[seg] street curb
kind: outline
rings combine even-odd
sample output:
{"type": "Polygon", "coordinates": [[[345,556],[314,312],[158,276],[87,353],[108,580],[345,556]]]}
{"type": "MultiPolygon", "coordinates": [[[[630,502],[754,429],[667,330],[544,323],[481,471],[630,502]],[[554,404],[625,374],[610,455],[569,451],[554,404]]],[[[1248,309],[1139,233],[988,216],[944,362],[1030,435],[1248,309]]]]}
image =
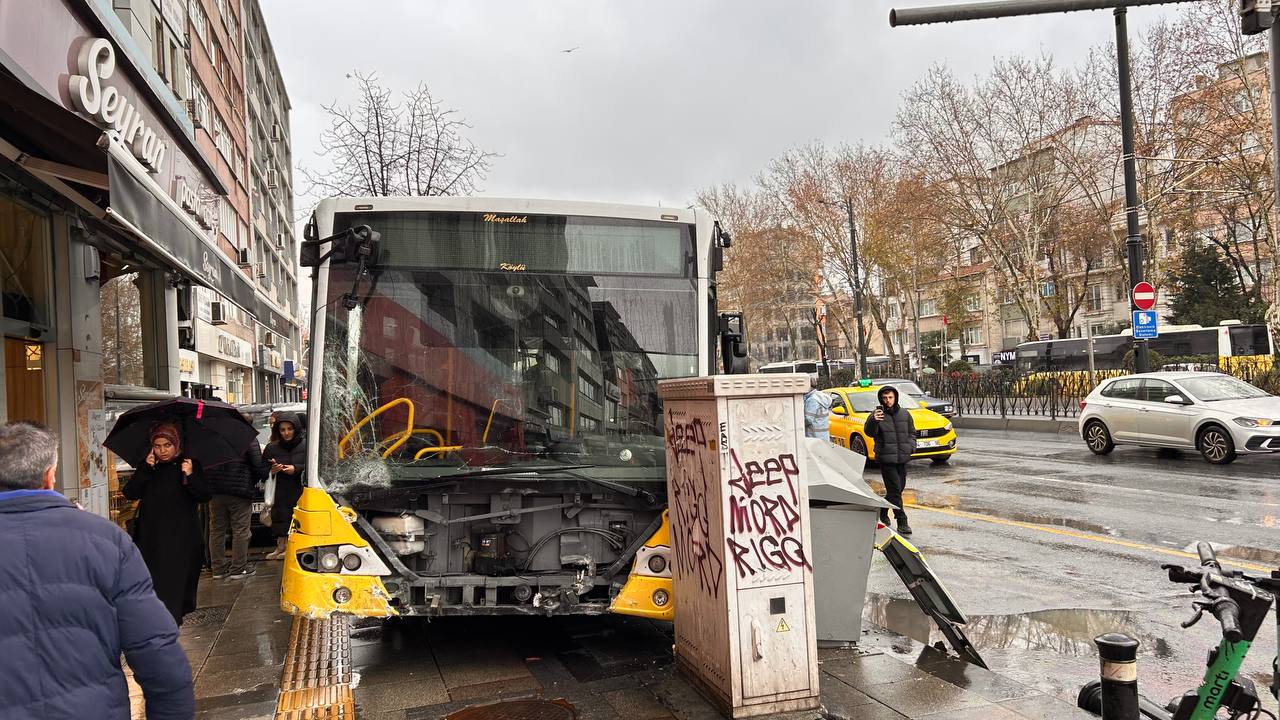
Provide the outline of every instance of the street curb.
{"type": "Polygon", "coordinates": [[[957,416],[951,419],[956,428],[1024,432],[1039,432],[1074,435],[1078,434],[1078,425],[1076,420],[1053,420],[1044,418],[1026,417],[1008,417],[957,416]]]}

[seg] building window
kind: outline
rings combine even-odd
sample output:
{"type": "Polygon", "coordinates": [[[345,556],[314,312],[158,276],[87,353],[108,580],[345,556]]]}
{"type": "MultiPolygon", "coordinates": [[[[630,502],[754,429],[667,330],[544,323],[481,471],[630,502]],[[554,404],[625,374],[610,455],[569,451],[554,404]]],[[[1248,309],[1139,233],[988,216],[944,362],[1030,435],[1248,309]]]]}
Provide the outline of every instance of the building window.
{"type": "Polygon", "coordinates": [[[548,424],[560,427],[565,427],[565,416],[564,409],[560,406],[556,404],[548,404],[548,424]]]}
{"type": "Polygon", "coordinates": [[[891,302],[888,307],[889,319],[897,319],[900,315],[900,305],[895,302],[891,302]]]}
{"type": "Polygon", "coordinates": [[[1103,299],[1101,285],[1089,285],[1085,291],[1085,306],[1087,311],[1092,312],[1097,312],[1101,310],[1103,299]]]}
{"type": "Polygon", "coordinates": [[[155,21],[154,34],[152,38],[153,58],[154,68],[161,77],[167,80],[169,78],[169,74],[166,69],[168,57],[167,46],[165,39],[165,34],[163,21],[158,17],[155,21]]]}
{"type": "Polygon", "coordinates": [[[215,40],[211,40],[209,46],[210,61],[212,66],[220,80],[225,80],[224,75],[224,70],[219,43],[215,40]]]}
{"type": "Polygon", "coordinates": [[[579,415],[579,429],[582,431],[595,433],[599,431],[600,424],[598,420],[586,415],[579,415]]]}
{"type": "Polygon", "coordinates": [[[192,73],[190,86],[191,94],[191,99],[194,106],[194,114],[193,118],[199,126],[207,129],[211,128],[210,101],[208,96],[198,79],[192,73]]]}
{"type": "Polygon", "coordinates": [[[969,312],[978,312],[981,308],[980,298],[977,294],[966,296],[965,303],[965,310],[969,312]]]}
{"type": "Polygon", "coordinates": [[[983,251],[981,247],[975,247],[968,250],[969,258],[969,263],[972,265],[976,265],[984,261],[984,256],[983,251]]]}
{"type": "Polygon", "coordinates": [[[580,372],[578,389],[580,394],[586,399],[599,403],[601,398],[601,386],[590,378],[580,372]]]}
{"type": "Polygon", "coordinates": [[[199,41],[200,45],[208,51],[208,20],[201,6],[200,2],[197,1],[188,3],[190,28],[199,41]]]}
{"type": "Polygon", "coordinates": [[[558,355],[549,350],[543,353],[543,362],[550,371],[557,374],[561,374],[561,361],[558,355]]]}
{"type": "Polygon", "coordinates": [[[936,299],[928,299],[926,300],[921,300],[918,309],[918,315],[921,317],[932,317],[938,315],[937,304],[936,299]]]}
{"type": "Polygon", "coordinates": [[[1056,285],[1053,281],[1043,282],[1040,288],[1040,296],[1046,298],[1056,296],[1056,285]]]}
{"type": "Polygon", "coordinates": [[[213,135],[216,146],[225,161],[229,164],[232,162],[232,157],[233,151],[231,139],[222,121],[220,116],[215,113],[213,116],[213,135]]]}
{"type": "Polygon", "coordinates": [[[979,346],[983,344],[983,333],[981,327],[971,327],[963,329],[963,340],[965,345],[970,346],[979,346]]]}

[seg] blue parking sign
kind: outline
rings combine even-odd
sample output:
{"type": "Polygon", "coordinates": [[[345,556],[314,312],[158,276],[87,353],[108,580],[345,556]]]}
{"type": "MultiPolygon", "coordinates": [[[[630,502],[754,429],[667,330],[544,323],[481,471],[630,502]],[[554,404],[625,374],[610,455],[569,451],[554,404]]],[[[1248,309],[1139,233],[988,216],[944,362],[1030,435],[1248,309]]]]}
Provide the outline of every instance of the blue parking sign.
{"type": "Polygon", "coordinates": [[[1154,339],[1158,338],[1158,317],[1157,312],[1153,310],[1147,311],[1133,311],[1132,316],[1133,337],[1136,339],[1154,339]]]}

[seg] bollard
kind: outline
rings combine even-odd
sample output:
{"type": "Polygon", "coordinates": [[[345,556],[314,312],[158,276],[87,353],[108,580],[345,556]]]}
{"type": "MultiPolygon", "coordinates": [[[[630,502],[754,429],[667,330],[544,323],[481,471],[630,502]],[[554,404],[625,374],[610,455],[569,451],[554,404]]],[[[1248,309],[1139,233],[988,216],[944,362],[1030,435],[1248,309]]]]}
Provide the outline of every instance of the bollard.
{"type": "Polygon", "coordinates": [[[1099,650],[1101,667],[1101,716],[1103,720],[1139,720],[1139,703],[1136,658],[1139,641],[1121,633],[1108,633],[1094,639],[1099,650]]]}

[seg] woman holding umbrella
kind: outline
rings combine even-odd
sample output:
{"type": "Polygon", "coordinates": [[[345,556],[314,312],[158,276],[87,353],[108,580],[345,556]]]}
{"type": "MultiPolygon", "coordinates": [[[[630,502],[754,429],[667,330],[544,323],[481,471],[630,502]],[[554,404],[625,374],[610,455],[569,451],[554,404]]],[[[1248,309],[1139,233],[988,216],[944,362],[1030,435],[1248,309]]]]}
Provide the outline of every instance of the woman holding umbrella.
{"type": "Polygon", "coordinates": [[[176,423],[160,422],[150,428],[150,452],[121,491],[125,497],[139,501],[135,541],[151,574],[156,594],[180,625],[185,614],[195,610],[197,589],[203,558],[203,541],[198,511],[198,505],[212,497],[203,479],[200,466],[182,452],[182,436],[176,423]]]}
{"type": "Polygon", "coordinates": [[[263,451],[263,460],[275,475],[274,495],[269,500],[272,533],[277,539],[276,551],[267,555],[267,559],[283,559],[294,507],[301,496],[306,465],[306,451],[305,434],[298,414],[293,412],[280,412],[275,419],[270,442],[263,451]]]}

